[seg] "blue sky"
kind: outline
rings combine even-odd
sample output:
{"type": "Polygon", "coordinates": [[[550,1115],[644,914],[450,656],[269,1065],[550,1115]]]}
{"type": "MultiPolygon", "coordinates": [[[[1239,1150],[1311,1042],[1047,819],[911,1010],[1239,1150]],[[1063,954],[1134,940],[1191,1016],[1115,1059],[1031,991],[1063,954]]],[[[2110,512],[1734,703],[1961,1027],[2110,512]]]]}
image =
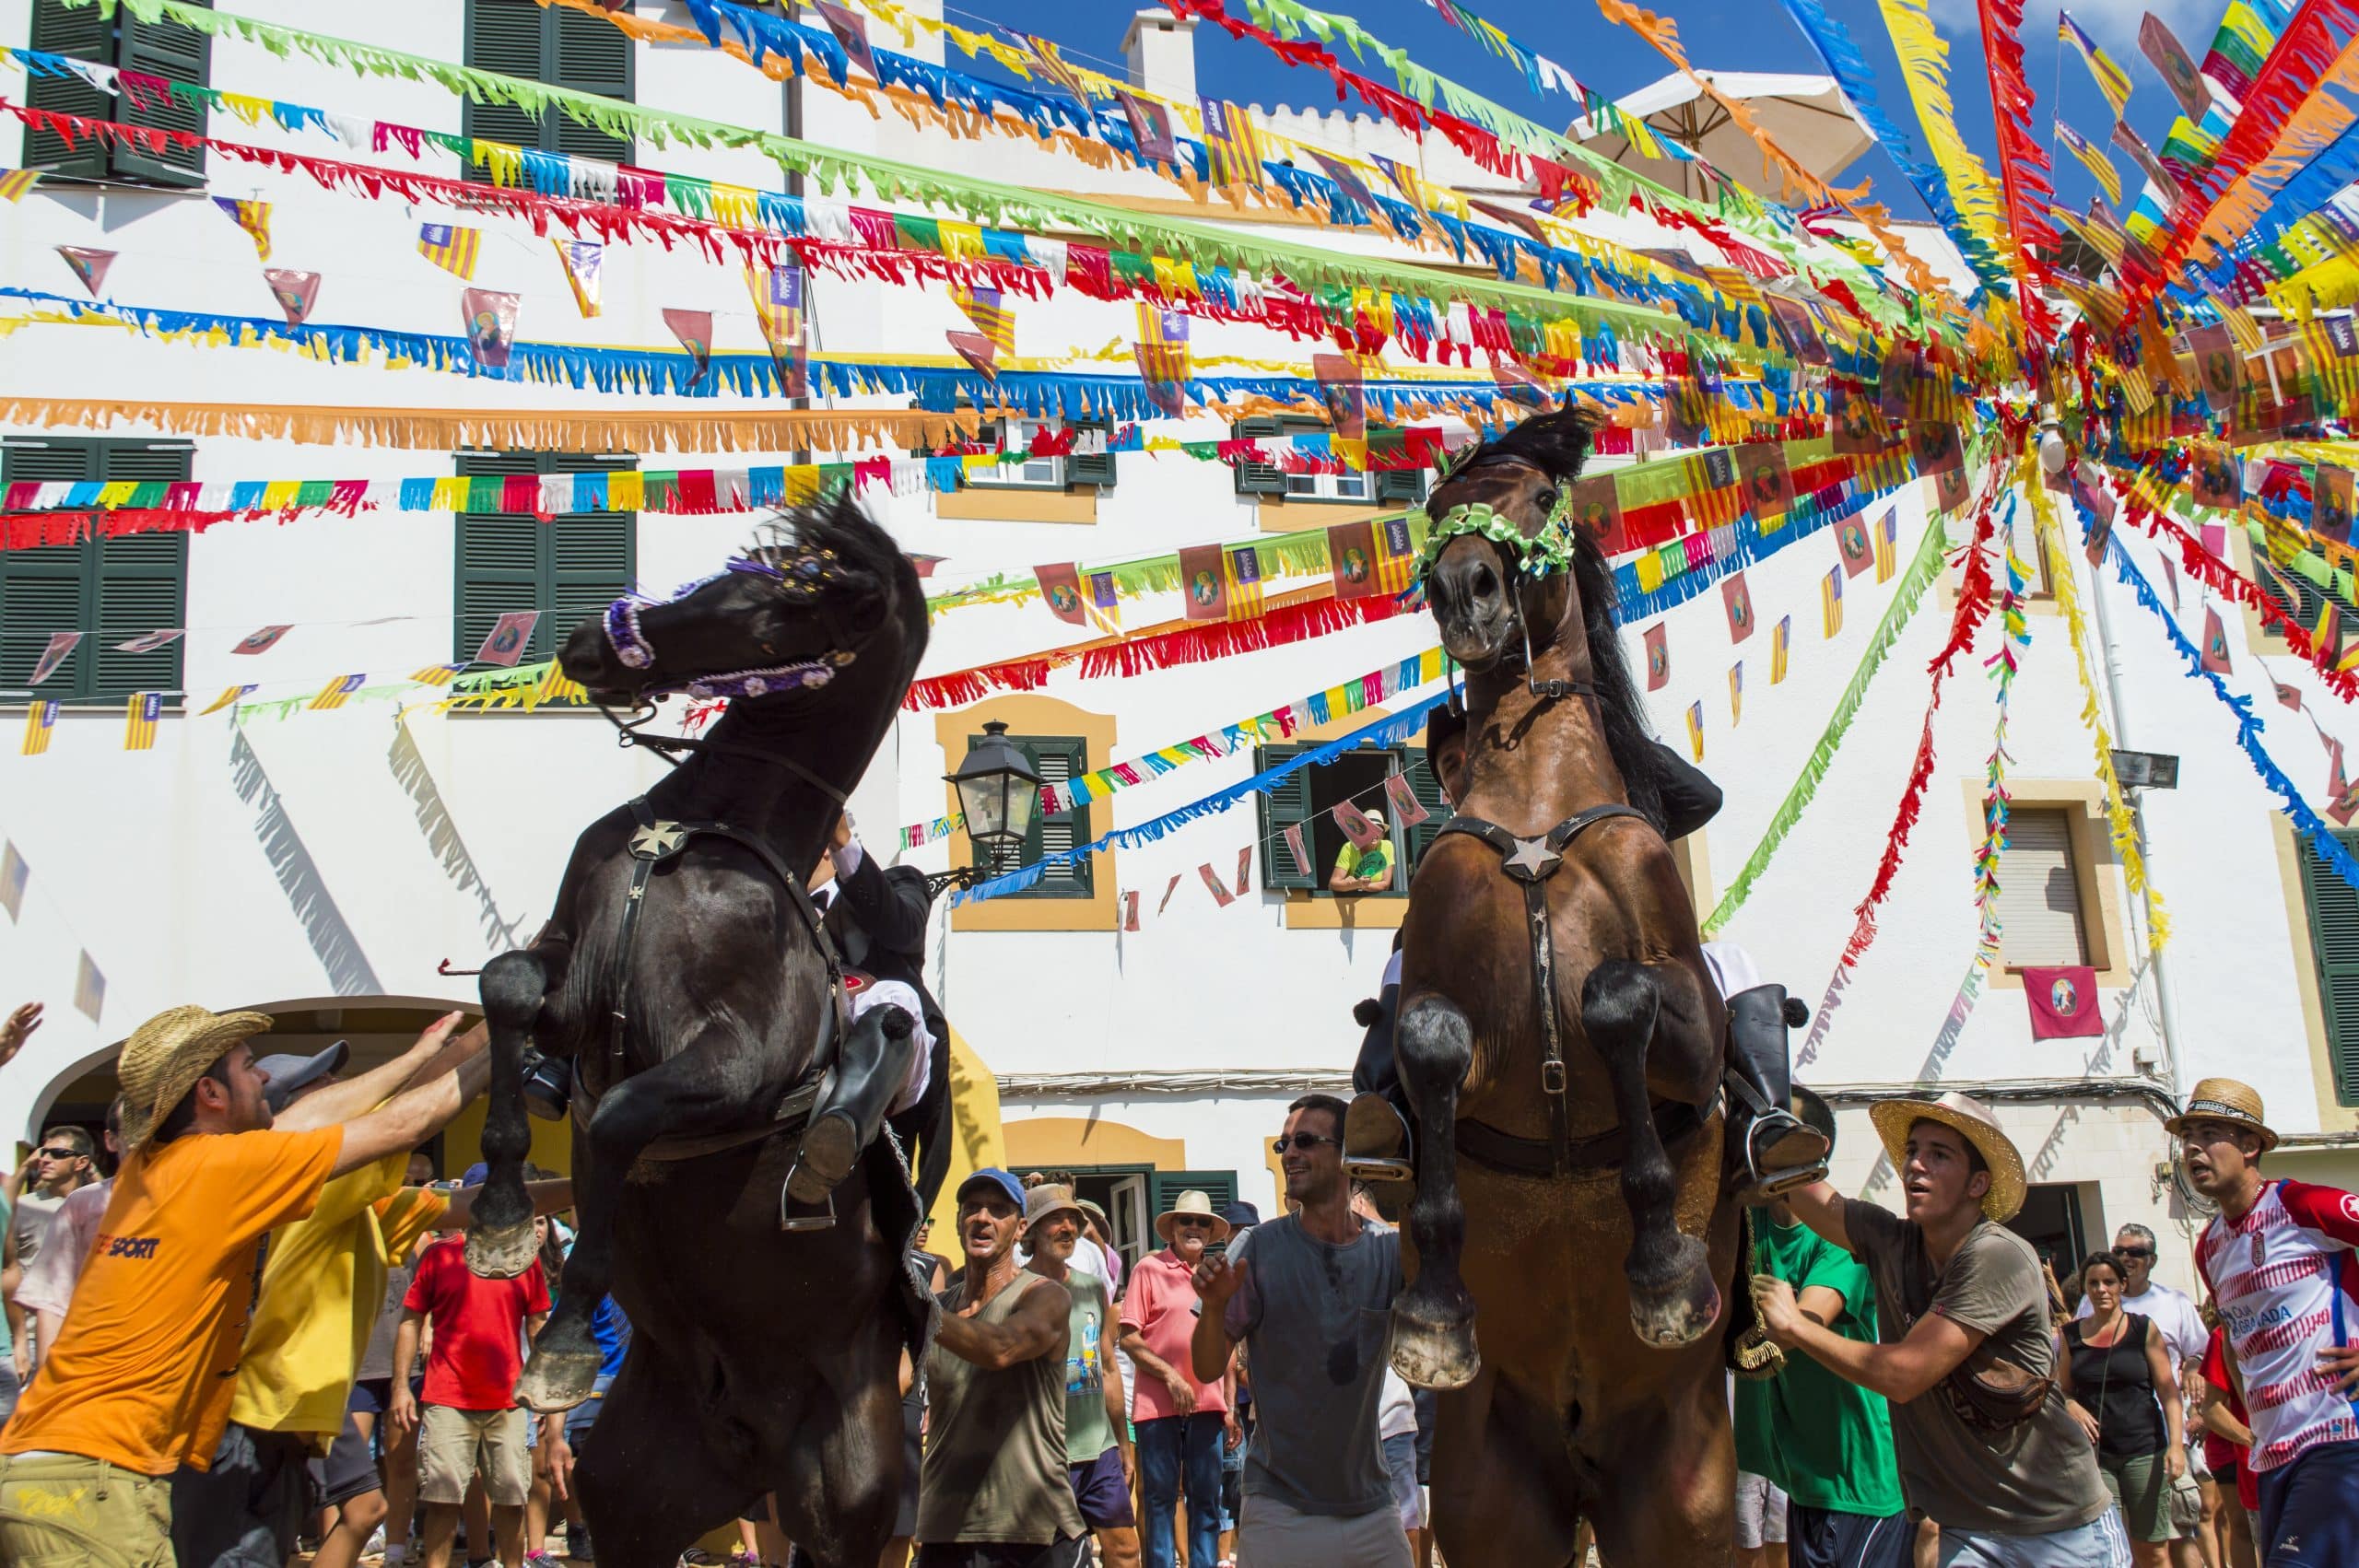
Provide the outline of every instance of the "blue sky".
{"type": "MultiPolygon", "coordinates": [[[[1469,7],[1598,90],[1617,98],[1670,73],[1669,64],[1633,31],[1606,22],[1588,0],[1542,6],[1528,0],[1495,0],[1469,7]]],[[[1422,0],[1358,0],[1326,9],[1347,10],[1384,42],[1409,49],[1421,64],[1531,119],[1560,129],[1573,115],[1562,94],[1534,95],[1519,69],[1452,27],[1422,0]]],[[[1696,65],[1735,70],[1819,72],[1816,55],[1776,0],[1677,0],[1657,7],[1673,19],[1696,65]]],[[[1131,6],[1039,0],[949,0],[945,19],[972,29],[989,22],[1045,36],[1091,66],[1117,75],[1131,6]]],[[[1333,85],[1322,71],[1288,66],[1256,41],[1234,40],[1207,23],[1196,33],[1200,90],[1248,104],[1334,107],[1333,85]]],[[[2057,102],[2066,122],[2100,146],[2109,141],[2110,111],[2076,54],[2066,51],[2060,81],[2055,7],[2042,0],[2028,0],[2025,25],[2025,73],[2036,97],[2033,125],[2044,143],[2057,102]]],[[[2146,5],[2102,0],[2068,8],[2134,82],[2127,118],[2157,148],[2177,110],[2167,88],[2137,49],[2136,33],[2146,5]]],[[[1990,102],[1973,0],[1931,0],[1936,26],[1951,46],[1951,90],[1961,132],[1995,174],[1990,102]]],[[[1927,149],[1874,0],[1821,0],[1876,70],[1884,106],[1925,158],[1927,149]]],[[[1903,216],[1924,217],[1924,205],[1881,151],[1870,151],[1837,182],[1872,181],[1872,194],[1903,216]]],[[[2200,64],[2217,22],[2220,8],[2202,0],[2162,0],[2156,9],[2200,64]]],[[[2060,152],[2054,181],[2062,203],[2084,207],[2096,182],[2070,154],[2060,152]]],[[[2126,155],[2115,152],[2115,164],[2133,197],[2140,179],[2126,155]]],[[[1246,15],[1242,0],[1227,0],[1231,15],[1246,15]]],[[[1391,85],[1380,66],[1364,72],[1391,85]]],[[[1344,108],[1364,111],[1356,96],[1344,108]]],[[[976,68],[998,75],[987,59],[976,68]]],[[[954,49],[952,64],[969,68],[954,49]]]]}

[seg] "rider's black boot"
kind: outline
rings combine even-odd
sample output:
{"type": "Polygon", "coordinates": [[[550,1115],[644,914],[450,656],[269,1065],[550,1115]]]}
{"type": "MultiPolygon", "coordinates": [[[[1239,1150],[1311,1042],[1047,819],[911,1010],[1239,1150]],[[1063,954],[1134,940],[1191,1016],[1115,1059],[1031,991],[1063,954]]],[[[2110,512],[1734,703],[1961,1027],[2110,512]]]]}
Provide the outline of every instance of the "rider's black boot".
{"type": "Polygon", "coordinates": [[[522,1095],[529,1114],[541,1120],[564,1121],[569,1114],[572,1087],[572,1067],[569,1059],[546,1057],[528,1045],[522,1054],[522,1095]]]}
{"type": "Polygon", "coordinates": [[[1760,1202],[1825,1177],[1830,1141],[1793,1114],[1788,1030],[1808,1021],[1807,1007],[1778,985],[1764,985],[1729,998],[1730,1040],[1727,1082],[1731,1094],[1729,1132],[1743,1165],[1743,1193],[1748,1201],[1760,1202]]]}
{"type": "Polygon", "coordinates": [[[913,1018],[899,1007],[885,1005],[863,1016],[845,1036],[838,1061],[827,1079],[787,1182],[787,1228],[806,1228],[829,1223],[830,1215],[797,1215],[793,1205],[826,1205],[833,1188],[849,1175],[864,1149],[877,1135],[890,1105],[908,1081],[915,1048],[913,1018]]]}

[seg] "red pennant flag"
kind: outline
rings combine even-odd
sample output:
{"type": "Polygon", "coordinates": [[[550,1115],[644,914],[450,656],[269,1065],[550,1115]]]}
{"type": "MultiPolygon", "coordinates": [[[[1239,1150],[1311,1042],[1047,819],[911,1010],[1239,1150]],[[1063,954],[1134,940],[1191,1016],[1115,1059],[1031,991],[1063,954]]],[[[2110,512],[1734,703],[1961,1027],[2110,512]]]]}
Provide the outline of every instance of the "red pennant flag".
{"type": "Polygon", "coordinates": [[[1578,481],[1572,489],[1568,514],[1576,528],[1594,538],[1602,553],[1611,556],[1629,549],[1616,482],[1609,474],[1578,481]]]}
{"type": "Polygon", "coordinates": [[[244,638],[230,650],[233,654],[253,655],[267,651],[292,628],[292,624],[276,624],[261,627],[244,638]]]}
{"type": "Polygon", "coordinates": [[[1308,878],[1313,875],[1313,868],[1306,847],[1302,824],[1297,823],[1285,827],[1282,835],[1297,875],[1308,878]]]}
{"type": "Polygon", "coordinates": [[[1336,439],[1359,442],[1366,439],[1367,428],[1362,371],[1358,362],[1346,356],[1317,352],[1313,357],[1313,367],[1336,439]]]}
{"type": "Polygon", "coordinates": [[[2201,661],[2201,669],[2220,674],[2230,673],[2232,667],[2223,620],[2216,608],[2207,606],[2205,628],[2201,661]]]}
{"type": "Polygon", "coordinates": [[[1668,683],[1670,673],[1666,624],[1660,621],[1645,629],[1644,643],[1647,669],[1647,691],[1660,690],[1668,683]]]}
{"type": "Polygon", "coordinates": [[[463,290],[462,304],[470,350],[477,364],[487,369],[503,369],[509,366],[516,333],[520,298],[516,293],[470,287],[463,290]]]}
{"type": "Polygon", "coordinates": [[[1235,895],[1242,897],[1248,891],[1250,860],[1252,850],[1250,845],[1239,848],[1237,865],[1234,890],[1235,895]]]}
{"type": "Polygon", "coordinates": [[[1334,596],[1339,602],[1374,595],[1380,591],[1375,569],[1373,524],[1366,520],[1332,525],[1327,530],[1334,596]]]}
{"type": "Polygon", "coordinates": [[[1182,879],[1182,873],[1174,873],[1168,882],[1166,890],[1157,907],[1158,918],[1164,913],[1182,879]]]}
{"type": "Polygon", "coordinates": [[[1128,119],[1140,155],[1151,162],[1175,162],[1178,155],[1169,111],[1161,104],[1145,100],[1118,87],[1114,92],[1128,119]]]}
{"type": "Polygon", "coordinates": [[[1836,528],[1836,538],[1844,572],[1847,578],[1856,577],[1874,565],[1873,543],[1867,525],[1857,514],[1840,520],[1836,528]]]}
{"type": "Polygon", "coordinates": [[[167,646],[183,635],[183,628],[168,628],[149,632],[113,646],[116,651],[132,652],[147,652],[167,646]]]}
{"type": "Polygon", "coordinates": [[[1035,573],[1046,603],[1058,619],[1075,626],[1087,625],[1076,566],[1069,562],[1036,567],[1035,573]]]}
{"type": "Polygon", "coordinates": [[[1376,844],[1384,837],[1383,832],[1349,800],[1338,802],[1332,809],[1331,814],[1338,825],[1356,847],[1365,849],[1376,844]]]}
{"type": "Polygon", "coordinates": [[[1782,515],[1793,510],[1793,492],[1790,474],[1783,447],[1774,441],[1739,446],[1735,454],[1739,476],[1743,487],[1745,504],[1758,521],[1782,515]]]}
{"type": "Polygon", "coordinates": [[[1731,642],[1742,642],[1751,636],[1755,628],[1755,614],[1744,574],[1741,572],[1722,580],[1721,592],[1731,642]]]}
{"type": "Polygon", "coordinates": [[[1965,460],[1956,426],[1939,421],[1911,421],[1910,428],[1912,449],[1920,476],[1937,474],[1964,469],[1965,460]]]}
{"type": "Polygon", "coordinates": [[[1401,824],[1406,827],[1428,821],[1430,814],[1417,799],[1414,790],[1405,774],[1396,771],[1387,776],[1384,787],[1386,794],[1395,807],[1401,824]]]}
{"type": "Polygon", "coordinates": [[[1226,621],[1228,617],[1228,598],[1222,546],[1215,545],[1181,548],[1178,553],[1181,583],[1185,599],[1184,617],[1191,621],[1226,621]]]}
{"type": "Polygon", "coordinates": [[[989,338],[980,333],[962,331],[951,331],[945,333],[948,344],[973,370],[988,379],[996,380],[997,347],[989,338]]]}
{"type": "Polygon", "coordinates": [[[712,316],[710,311],[665,308],[663,311],[663,320],[690,357],[695,369],[687,385],[691,390],[703,379],[709,369],[712,341],[712,316]]]}
{"type": "Polygon", "coordinates": [[[872,78],[879,76],[865,29],[865,19],[844,6],[827,0],[813,0],[814,6],[844,50],[851,64],[865,71],[872,78]]]}
{"type": "Polygon", "coordinates": [[[2298,688],[2282,682],[2273,682],[2274,695],[2282,706],[2298,712],[2304,709],[2303,696],[2298,688]]]}
{"type": "Polygon", "coordinates": [[[1126,932],[1135,932],[1140,930],[1139,918],[1139,892],[1133,890],[1121,894],[1122,907],[1122,930],[1126,932]]]}
{"type": "Polygon", "coordinates": [[[1234,901],[1234,896],[1211,863],[1207,861],[1201,864],[1199,869],[1200,876],[1212,894],[1219,907],[1225,908],[1234,901]]]}
{"type": "Polygon", "coordinates": [[[530,611],[503,613],[475,653],[474,662],[512,667],[518,663],[531,638],[540,613],[530,611]]]}
{"type": "Polygon", "coordinates": [[[2313,487],[2315,501],[2311,530],[2321,537],[2337,544],[2348,544],[2351,534],[2354,506],[2354,483],[2359,477],[2352,469],[2322,464],[2317,467],[2313,487]]]}
{"type": "Polygon", "coordinates": [[[52,675],[73,652],[85,634],[78,631],[53,632],[28,681],[29,685],[39,685],[52,675]]]}
{"type": "Polygon", "coordinates": [[[2169,87],[2189,120],[2199,124],[2205,119],[2212,99],[2197,68],[2167,25],[2150,11],[2142,18],[2139,40],[2141,48],[2169,87]]]}
{"type": "Polygon", "coordinates": [[[2029,1008],[2034,1039],[2097,1036],[2103,1034],[2094,968],[2086,965],[2050,967],[2025,967],[2022,972],[2025,994],[2029,1008]]]}
{"type": "Polygon", "coordinates": [[[305,322],[316,301],[322,276],[319,273],[278,268],[265,268],[264,275],[273,296],[284,313],[290,327],[300,326],[305,322]]]}
{"type": "Polygon", "coordinates": [[[119,252],[87,247],[61,245],[55,248],[92,298],[98,298],[109,269],[119,252]]]}

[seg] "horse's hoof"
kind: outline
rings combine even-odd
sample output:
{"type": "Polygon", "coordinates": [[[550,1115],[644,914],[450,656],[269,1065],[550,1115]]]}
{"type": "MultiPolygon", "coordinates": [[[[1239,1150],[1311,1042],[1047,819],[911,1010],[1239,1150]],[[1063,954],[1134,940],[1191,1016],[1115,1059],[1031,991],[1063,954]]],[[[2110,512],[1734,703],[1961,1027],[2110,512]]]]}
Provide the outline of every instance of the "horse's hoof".
{"type": "Polygon", "coordinates": [[[471,1273],[485,1279],[511,1279],[523,1274],[538,1258],[539,1246],[535,1225],[529,1220],[519,1225],[501,1228],[475,1228],[469,1231],[466,1243],[466,1262],[471,1273]]]}
{"type": "Polygon", "coordinates": [[[1674,1267],[1665,1270],[1669,1282],[1649,1290],[1633,1281],[1631,1305],[1632,1328],[1641,1341],[1655,1348],[1674,1349],[1692,1343],[1711,1330],[1721,1316],[1722,1295],[1711,1278],[1706,1246],[1694,1237],[1678,1236],[1674,1267]]]}
{"type": "Polygon", "coordinates": [[[604,1357],[595,1350],[586,1352],[551,1352],[536,1346],[521,1376],[516,1389],[516,1402],[527,1410],[542,1414],[570,1410],[590,1398],[604,1357]]]}
{"type": "Polygon", "coordinates": [[[1458,1388],[1470,1385],[1481,1368],[1471,1303],[1463,1301],[1436,1306],[1413,1294],[1402,1297],[1393,1307],[1392,1367],[1412,1386],[1432,1389],[1458,1388]]]}

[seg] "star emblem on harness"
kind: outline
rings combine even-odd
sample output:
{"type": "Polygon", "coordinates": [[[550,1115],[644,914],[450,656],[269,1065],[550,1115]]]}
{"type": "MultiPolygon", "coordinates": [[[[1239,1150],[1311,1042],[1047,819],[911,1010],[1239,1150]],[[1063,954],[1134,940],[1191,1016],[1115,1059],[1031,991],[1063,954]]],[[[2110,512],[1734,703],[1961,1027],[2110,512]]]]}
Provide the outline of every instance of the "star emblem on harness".
{"type": "Polygon", "coordinates": [[[640,828],[633,835],[628,845],[629,853],[637,859],[660,860],[678,850],[687,836],[680,825],[673,822],[658,822],[640,828]]]}
{"type": "Polygon", "coordinates": [[[1562,857],[1549,847],[1544,837],[1526,838],[1518,838],[1516,852],[1506,859],[1505,867],[1510,876],[1525,881],[1539,881],[1554,870],[1562,857]]]}

